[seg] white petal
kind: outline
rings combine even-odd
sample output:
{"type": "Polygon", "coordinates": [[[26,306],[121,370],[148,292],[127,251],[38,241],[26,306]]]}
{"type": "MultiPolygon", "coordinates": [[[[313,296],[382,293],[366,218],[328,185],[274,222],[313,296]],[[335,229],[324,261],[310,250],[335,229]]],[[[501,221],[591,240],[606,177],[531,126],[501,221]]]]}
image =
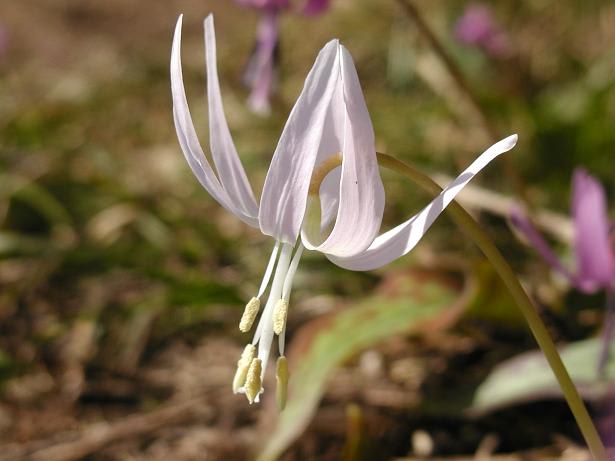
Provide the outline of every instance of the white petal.
{"type": "Polygon", "coordinates": [[[245,214],[255,218],[258,214],[258,208],[252,190],[230,134],[223,108],[217,69],[216,54],[216,42],[213,17],[210,13],[204,22],[207,77],[207,90],[209,113],[210,150],[222,185],[237,208],[241,209],[245,214]]]}
{"type": "Polygon", "coordinates": [[[426,207],[420,212],[405,222],[376,238],[371,246],[363,253],[357,256],[348,258],[341,258],[333,256],[329,257],[332,262],[341,267],[352,270],[372,270],[383,266],[406,254],[413,249],[436,219],[470,180],[491,161],[499,155],[513,148],[517,141],[517,135],[512,135],[493,145],[482,154],[460,175],[452,182],[426,207]]]}
{"type": "Polygon", "coordinates": [[[342,170],[340,166],[332,170],[325,178],[322,182],[319,192],[319,197],[321,204],[321,225],[323,232],[332,223],[337,215],[339,204],[339,199],[341,175],[342,170]]]}
{"type": "Polygon", "coordinates": [[[330,102],[339,79],[339,45],[336,39],[327,44],[319,54],[314,65],[307,78],[303,89],[288,119],[275,152],[264,184],[259,215],[259,220],[262,232],[286,243],[294,245],[298,236],[305,212],[309,185],[321,142],[330,102]]]}
{"type": "Polygon", "coordinates": [[[342,107],[345,115],[342,134],[343,138],[342,154],[343,155],[338,208],[336,221],[331,233],[322,244],[315,246],[304,238],[305,247],[339,257],[350,257],[363,252],[372,242],[376,236],[381,224],[384,207],[384,190],[380,176],[375,149],[374,132],[353,61],[348,51],[341,45],[341,68],[343,95],[342,107]]]}
{"type": "Polygon", "coordinates": [[[256,218],[247,215],[236,207],[218,180],[204,154],[199,142],[191,117],[184,89],[181,64],[181,38],[182,16],[180,16],[177,23],[173,42],[170,68],[171,74],[171,83],[173,102],[173,112],[176,129],[180,144],[185,157],[193,173],[202,185],[220,204],[245,222],[256,227],[258,223],[256,218]]]}

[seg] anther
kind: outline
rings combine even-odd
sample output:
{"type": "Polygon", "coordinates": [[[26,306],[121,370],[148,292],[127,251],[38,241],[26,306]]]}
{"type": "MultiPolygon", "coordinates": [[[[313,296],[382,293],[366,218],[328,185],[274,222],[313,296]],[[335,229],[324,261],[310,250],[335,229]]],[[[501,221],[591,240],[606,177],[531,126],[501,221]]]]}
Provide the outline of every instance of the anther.
{"type": "Polygon", "coordinates": [[[275,334],[280,335],[283,331],[286,323],[287,317],[288,307],[288,303],[285,299],[281,299],[276,302],[273,317],[273,327],[275,334]]]}
{"type": "Polygon", "coordinates": [[[287,361],[285,356],[281,356],[277,359],[276,368],[276,378],[277,382],[276,391],[276,399],[279,410],[281,411],[285,408],[287,397],[287,392],[289,375],[288,370],[287,361]]]}
{"type": "Polygon", "coordinates": [[[255,357],[251,362],[248,370],[246,379],[245,384],[245,393],[248,400],[251,405],[254,402],[258,395],[261,391],[262,387],[261,379],[262,365],[261,360],[255,357]]]}
{"type": "Polygon", "coordinates": [[[253,297],[247,304],[245,308],[244,312],[240,321],[239,328],[241,332],[248,332],[251,328],[258,313],[260,308],[261,303],[259,298],[253,297]]]}
{"type": "Polygon", "coordinates": [[[243,387],[246,382],[247,377],[249,368],[253,360],[256,355],[256,348],[253,344],[248,344],[244,349],[238,362],[237,363],[237,369],[233,381],[233,391],[235,394],[239,392],[240,388],[243,387]]]}

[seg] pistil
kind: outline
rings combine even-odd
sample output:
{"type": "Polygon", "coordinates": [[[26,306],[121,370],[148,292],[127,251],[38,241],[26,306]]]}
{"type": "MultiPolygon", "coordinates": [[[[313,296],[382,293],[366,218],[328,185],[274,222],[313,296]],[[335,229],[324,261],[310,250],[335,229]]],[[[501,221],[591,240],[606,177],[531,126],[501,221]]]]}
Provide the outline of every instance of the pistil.
{"type": "Polygon", "coordinates": [[[303,245],[299,243],[296,250],[285,277],[282,292],[282,296],[281,300],[283,304],[279,313],[280,319],[274,327],[276,334],[278,334],[278,346],[280,355],[284,356],[286,323],[291,290],[296,272],[304,249],[303,245]]]}
{"type": "Polygon", "coordinates": [[[293,247],[288,244],[283,244],[280,255],[274,275],[267,303],[262,314],[252,344],[258,343],[258,358],[262,360],[263,370],[266,366],[268,359],[274,334],[273,327],[273,317],[275,305],[282,297],[283,286],[289,269],[293,247]]]}

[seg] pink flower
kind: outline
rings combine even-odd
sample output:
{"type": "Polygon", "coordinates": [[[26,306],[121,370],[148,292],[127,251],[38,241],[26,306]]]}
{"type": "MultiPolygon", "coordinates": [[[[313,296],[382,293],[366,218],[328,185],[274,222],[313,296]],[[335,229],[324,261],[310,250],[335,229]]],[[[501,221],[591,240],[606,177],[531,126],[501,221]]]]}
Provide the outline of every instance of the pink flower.
{"type": "MultiPolygon", "coordinates": [[[[275,81],[279,34],[278,18],[280,13],[291,8],[291,0],[235,0],[240,5],[260,10],[262,15],[257,31],[255,47],[244,72],[244,83],[252,90],[248,99],[248,107],[257,114],[267,115],[270,111],[270,97],[275,81]]],[[[329,0],[307,0],[300,10],[303,14],[311,16],[323,13],[329,7],[329,0]]]]}
{"type": "Polygon", "coordinates": [[[598,371],[603,374],[609,353],[610,341],[615,329],[615,250],[612,238],[612,227],[608,217],[607,201],[604,189],[598,180],[591,176],[583,169],[577,168],[573,173],[571,210],[575,234],[573,246],[576,265],[574,271],[566,268],[532,224],[528,217],[519,208],[511,211],[511,222],[526,238],[546,263],[569,280],[572,285],[580,291],[589,294],[602,290],[607,292],[607,309],[604,323],[603,344],[598,363],[598,371]]]}
{"type": "Polygon", "coordinates": [[[241,5],[258,9],[276,10],[285,9],[290,7],[290,0],[236,0],[237,3],[241,5]]]}
{"type": "Polygon", "coordinates": [[[564,266],[532,224],[526,215],[520,209],[514,209],[511,213],[511,220],[513,224],[528,240],[547,264],[567,278],[574,287],[585,293],[593,293],[602,289],[615,289],[615,256],[610,234],[610,223],[608,219],[606,197],[601,183],[584,170],[579,168],[575,170],[573,177],[571,212],[575,229],[574,248],[576,267],[573,272],[564,266]]]}
{"type": "Polygon", "coordinates": [[[496,24],[491,11],[486,5],[475,3],[467,7],[464,13],[458,20],[455,27],[455,35],[458,41],[467,45],[476,46],[490,56],[496,58],[506,57],[510,52],[510,40],[507,34],[496,24]]]}
{"type": "MultiPolygon", "coordinates": [[[[234,392],[244,392],[251,403],[257,401],[273,342],[277,335],[279,355],[278,364],[284,369],[285,328],[293,281],[304,249],[321,253],[336,265],[350,270],[365,271],[379,268],[405,255],[415,247],[437,218],[472,178],[497,157],[513,148],[517,141],[516,134],[501,140],[485,151],[421,211],[385,233],[380,231],[385,204],[385,195],[377,161],[374,131],[353,60],[348,50],[337,40],[330,40],[318,55],[282,132],[263,185],[260,202],[256,198],[235,146],[225,117],[217,71],[215,37],[213,17],[209,16],[205,22],[207,88],[211,165],[201,147],[190,113],[183,83],[181,59],[181,37],[182,17],[178,20],[172,48],[170,71],[174,121],[181,148],[192,171],[203,187],[225,208],[247,224],[272,237],[275,242],[259,290],[248,303],[240,325],[242,333],[250,330],[259,312],[265,292],[270,290],[252,341],[247,345],[240,359],[233,385],[234,392]],[[312,191],[312,179],[319,166],[333,160],[342,163],[324,177],[319,187],[312,191]]],[[[287,372],[278,373],[278,382],[285,388],[287,372]]]]}

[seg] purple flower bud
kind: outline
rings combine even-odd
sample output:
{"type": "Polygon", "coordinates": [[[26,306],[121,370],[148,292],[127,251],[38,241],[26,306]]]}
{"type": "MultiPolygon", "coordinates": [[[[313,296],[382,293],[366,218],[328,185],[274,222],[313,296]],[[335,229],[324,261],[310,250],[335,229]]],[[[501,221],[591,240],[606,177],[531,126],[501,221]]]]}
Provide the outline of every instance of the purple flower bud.
{"type": "MultiPolygon", "coordinates": [[[[291,7],[291,0],[235,0],[240,5],[261,10],[262,16],[258,27],[256,41],[253,52],[248,61],[244,74],[243,81],[251,90],[248,100],[248,107],[254,112],[261,115],[267,115],[270,111],[270,98],[276,75],[276,58],[278,50],[278,16],[280,12],[291,7]]],[[[330,0],[304,0],[303,7],[301,13],[312,16],[322,13],[328,8],[330,0]]]]}
{"type": "Polygon", "coordinates": [[[506,33],[496,24],[491,11],[486,5],[480,4],[472,4],[466,8],[464,13],[458,20],[455,27],[455,35],[458,41],[467,45],[475,46],[494,58],[501,58],[507,56],[510,52],[510,41],[506,33]]]}
{"type": "Polygon", "coordinates": [[[598,361],[598,372],[600,376],[604,375],[609,356],[611,340],[615,331],[615,247],[611,235],[611,226],[608,219],[606,197],[602,185],[584,170],[577,168],[573,173],[571,210],[575,234],[573,246],[576,260],[576,273],[572,274],[555,255],[543,238],[534,227],[526,214],[516,207],[511,210],[510,216],[512,224],[523,234],[547,264],[567,278],[574,287],[585,293],[593,293],[599,290],[606,290],[607,305],[602,336],[602,344],[598,361]]]}
{"type": "Polygon", "coordinates": [[[575,229],[575,236],[574,245],[577,264],[577,274],[580,283],[590,290],[612,286],[615,281],[615,265],[612,245],[610,238],[610,224],[608,219],[605,193],[601,184],[583,169],[576,169],[573,178],[572,204],[571,208],[575,229]]]}
{"type": "Polygon", "coordinates": [[[576,261],[576,270],[574,274],[564,267],[524,213],[518,209],[511,210],[511,222],[528,240],[547,264],[568,278],[573,286],[584,293],[592,293],[602,289],[611,290],[615,287],[615,253],[610,235],[610,225],[607,213],[607,205],[604,190],[599,182],[582,169],[576,169],[573,176],[571,213],[573,218],[575,234],[574,241],[574,250],[576,261]]]}
{"type": "Polygon", "coordinates": [[[290,0],[236,0],[237,3],[241,5],[258,9],[273,10],[281,10],[290,7],[290,0]]]}
{"type": "Polygon", "coordinates": [[[269,11],[264,13],[259,24],[257,34],[257,38],[254,51],[248,63],[244,76],[244,82],[252,89],[248,101],[248,107],[257,114],[266,115],[270,112],[270,103],[269,99],[274,80],[275,68],[275,59],[276,49],[278,45],[278,13],[269,11]]]}
{"type": "Polygon", "coordinates": [[[307,15],[311,15],[311,16],[320,14],[324,12],[329,6],[330,0],[308,0],[304,6],[303,10],[303,14],[307,15]]]}

